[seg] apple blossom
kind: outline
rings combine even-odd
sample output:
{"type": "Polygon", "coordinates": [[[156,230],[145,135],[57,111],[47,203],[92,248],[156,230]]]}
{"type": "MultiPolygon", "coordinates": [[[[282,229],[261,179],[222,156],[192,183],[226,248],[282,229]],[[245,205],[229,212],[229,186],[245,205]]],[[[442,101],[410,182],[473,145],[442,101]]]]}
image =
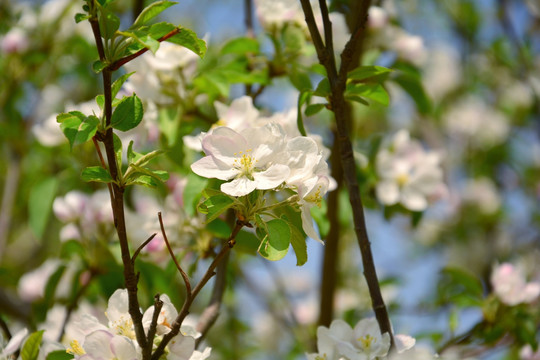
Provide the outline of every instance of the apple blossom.
{"type": "Polygon", "coordinates": [[[0,353],[0,359],[2,360],[6,359],[20,349],[23,341],[28,334],[28,329],[24,328],[17,332],[8,342],[4,347],[0,348],[1,352],[0,353]]]}
{"type": "Polygon", "coordinates": [[[495,293],[504,304],[512,306],[522,303],[530,303],[536,300],[540,295],[540,282],[526,282],[524,273],[520,268],[508,263],[503,263],[503,264],[496,266],[491,275],[491,283],[495,293]]]}
{"type": "Polygon", "coordinates": [[[132,360],[141,359],[141,355],[134,342],[129,338],[121,335],[117,335],[105,330],[96,330],[88,335],[85,339],[82,349],[78,349],[79,352],[83,352],[82,356],[78,357],[79,359],[92,360],[132,360]]]}
{"type": "Polygon", "coordinates": [[[109,320],[109,328],[119,335],[122,335],[135,340],[135,334],[133,324],[133,322],[129,313],[129,307],[128,294],[126,289],[118,289],[111,296],[108,302],[108,307],[106,313],[106,315],[109,320]]]}
{"type": "Polygon", "coordinates": [[[282,163],[284,155],[283,131],[278,125],[270,124],[259,128],[249,128],[239,133],[227,127],[218,127],[203,139],[203,148],[207,156],[191,165],[192,170],[198,175],[209,178],[216,178],[222,180],[233,180],[221,185],[221,189],[224,193],[234,196],[244,196],[256,189],[266,190],[276,188],[286,180],[290,171],[288,167],[282,163]]]}
{"type": "Polygon", "coordinates": [[[321,206],[322,197],[325,195],[328,190],[330,182],[326,176],[318,176],[320,177],[311,178],[298,188],[298,192],[300,199],[298,203],[300,207],[303,231],[311,238],[319,242],[323,243],[313,225],[313,220],[310,211],[313,206],[321,206]]]}
{"type": "Polygon", "coordinates": [[[377,198],[385,205],[392,205],[400,203],[409,210],[422,211],[426,209],[430,200],[440,196],[446,192],[446,186],[442,183],[443,177],[439,155],[433,152],[426,152],[417,141],[411,140],[407,131],[403,130],[395,134],[389,147],[380,150],[376,159],[376,167],[380,180],[376,187],[377,198]]]}
{"type": "Polygon", "coordinates": [[[50,278],[59,268],[63,263],[57,259],[48,259],[37,268],[23,275],[19,280],[18,289],[18,293],[21,299],[25,301],[30,302],[43,298],[46,285],[50,278]]]}

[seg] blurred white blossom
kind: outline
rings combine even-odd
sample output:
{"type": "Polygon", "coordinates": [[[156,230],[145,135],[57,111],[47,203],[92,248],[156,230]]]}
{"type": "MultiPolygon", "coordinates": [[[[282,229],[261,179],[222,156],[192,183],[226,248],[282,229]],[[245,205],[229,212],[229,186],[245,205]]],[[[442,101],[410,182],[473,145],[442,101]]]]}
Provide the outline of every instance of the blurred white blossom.
{"type": "Polygon", "coordinates": [[[422,211],[426,209],[430,201],[444,196],[447,191],[443,181],[443,175],[440,163],[440,157],[438,153],[424,150],[419,142],[410,139],[409,134],[405,129],[395,134],[388,146],[379,151],[376,160],[376,169],[380,179],[376,187],[377,198],[385,205],[392,205],[400,203],[409,210],[422,211]]]}
{"type": "Polygon", "coordinates": [[[527,282],[524,274],[521,268],[509,263],[504,263],[495,267],[491,275],[491,283],[495,293],[503,303],[512,306],[522,303],[530,303],[536,300],[540,295],[540,282],[527,282]]]}

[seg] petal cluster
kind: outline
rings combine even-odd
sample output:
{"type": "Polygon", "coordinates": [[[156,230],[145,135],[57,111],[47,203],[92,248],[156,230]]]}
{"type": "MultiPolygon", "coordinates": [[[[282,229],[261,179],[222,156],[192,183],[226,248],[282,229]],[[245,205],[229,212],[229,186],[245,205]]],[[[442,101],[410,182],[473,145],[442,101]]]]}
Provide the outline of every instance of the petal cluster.
{"type": "Polygon", "coordinates": [[[494,268],[491,277],[491,282],[495,293],[503,303],[512,306],[522,303],[530,303],[536,300],[540,295],[540,282],[526,282],[525,275],[521,269],[509,263],[504,263],[494,268]]]}
{"type": "MultiPolygon", "coordinates": [[[[128,295],[126,289],[119,289],[110,297],[106,314],[109,321],[107,325],[102,324],[97,318],[88,314],[81,316],[66,335],[71,340],[67,352],[74,355],[75,359],[94,360],[138,360],[142,359],[141,349],[136,339],[133,323],[128,311],[128,295]]],[[[195,338],[200,335],[190,327],[182,326],[180,333],[170,341],[166,349],[166,359],[171,360],[205,360],[210,354],[212,349],[208,348],[201,352],[195,350],[195,338]]],[[[163,306],[158,317],[156,336],[160,337],[169,332],[173,323],[178,315],[177,311],[167,295],[162,295],[163,306]]],[[[154,310],[153,306],[145,310],[142,321],[145,332],[149,330],[154,310]]]]}
{"type": "Polygon", "coordinates": [[[440,164],[440,158],[437,153],[424,150],[419,142],[410,139],[409,134],[405,129],[395,134],[390,144],[378,152],[376,160],[376,169],[380,180],[376,188],[377,199],[385,205],[394,205],[400,203],[406,208],[413,211],[424,211],[431,200],[441,197],[447,191],[443,181],[443,173],[440,164]]]}

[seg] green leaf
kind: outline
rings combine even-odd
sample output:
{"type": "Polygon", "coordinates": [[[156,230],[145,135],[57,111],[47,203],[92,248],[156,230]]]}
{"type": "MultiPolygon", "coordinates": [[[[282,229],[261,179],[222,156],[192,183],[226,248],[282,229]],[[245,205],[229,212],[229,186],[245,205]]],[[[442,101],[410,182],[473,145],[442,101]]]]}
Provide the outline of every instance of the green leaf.
{"type": "Polygon", "coordinates": [[[241,230],[238,234],[236,238],[235,252],[239,251],[245,253],[252,255],[256,255],[260,242],[260,241],[252,232],[241,230]]]}
{"type": "Polygon", "coordinates": [[[75,145],[84,143],[92,138],[96,133],[99,123],[99,119],[94,116],[86,116],[80,112],[76,111],[72,111],[68,113],[62,113],[57,116],[57,120],[60,124],[61,129],[68,140],[71,148],[75,145]]]}
{"type": "Polygon", "coordinates": [[[205,228],[214,236],[218,238],[225,239],[229,237],[231,233],[231,229],[227,223],[221,219],[218,218],[208,223],[207,224],[205,228]]]}
{"type": "Polygon", "coordinates": [[[82,180],[88,182],[101,182],[108,183],[113,181],[112,177],[107,170],[100,166],[95,166],[91,167],[88,167],[83,170],[81,174],[82,180]]]}
{"type": "Polygon", "coordinates": [[[115,109],[112,115],[111,122],[112,127],[118,130],[123,131],[127,131],[132,129],[136,127],[141,121],[143,117],[143,108],[141,100],[134,94],[129,97],[124,97],[115,109]]]}
{"type": "Polygon", "coordinates": [[[139,175],[133,180],[127,183],[127,185],[140,185],[148,187],[153,188],[157,187],[161,181],[155,181],[157,180],[153,177],[145,175],[139,175]]]}
{"type": "MultiPolygon", "coordinates": [[[[133,164],[135,166],[143,166],[147,164],[152,160],[165,152],[164,150],[155,150],[139,157],[138,158],[133,164]]],[[[139,155],[141,154],[136,154],[139,155]]]]}
{"type": "Polygon", "coordinates": [[[158,1],[151,4],[144,9],[143,10],[136,19],[131,27],[134,28],[139,26],[144,25],[157,16],[162,12],[171,6],[177,4],[177,2],[165,1],[158,1]]]}
{"type": "Polygon", "coordinates": [[[355,96],[367,98],[377,102],[388,107],[390,100],[389,96],[383,86],[377,83],[356,84],[352,84],[352,83],[347,85],[345,96],[347,97],[352,96],[357,97],[355,96]]]}
{"type": "Polygon", "coordinates": [[[348,100],[357,102],[362,104],[366,106],[368,106],[371,104],[364,99],[358,96],[354,95],[345,95],[345,98],[348,100]]]}
{"type": "Polygon", "coordinates": [[[119,31],[118,33],[126,37],[126,38],[130,38],[134,40],[143,47],[149,49],[154,55],[159,48],[160,43],[149,34],[145,33],[142,31],[135,32],[127,31],[119,31]]]}
{"type": "Polygon", "coordinates": [[[311,91],[300,92],[298,99],[297,112],[297,125],[298,129],[302,136],[307,136],[307,134],[303,123],[302,112],[302,106],[310,97],[312,93],[311,91]]]}
{"type": "Polygon", "coordinates": [[[201,177],[191,172],[187,176],[187,182],[182,193],[183,198],[184,210],[190,217],[195,215],[196,207],[200,199],[202,191],[207,185],[208,182],[206,178],[201,177]]]}
{"type": "Polygon", "coordinates": [[[132,148],[133,148],[134,141],[132,140],[131,140],[128,146],[127,153],[128,163],[130,164],[134,162],[142,157],[142,154],[140,154],[136,152],[134,152],[132,148]]]}
{"type": "Polygon", "coordinates": [[[76,23],[79,23],[90,18],[90,15],[81,13],[78,13],[75,15],[75,19],[76,23]]]}
{"type": "Polygon", "coordinates": [[[293,67],[289,75],[290,80],[294,87],[301,92],[304,91],[308,90],[312,90],[312,85],[310,77],[304,72],[298,71],[297,67],[293,67]]]}
{"type": "Polygon", "coordinates": [[[296,226],[289,222],[289,226],[291,233],[291,244],[295,253],[297,261],[296,266],[300,266],[304,265],[307,261],[308,257],[307,251],[306,238],[302,231],[299,230],[296,226]]]}
{"type": "MultiPolygon", "coordinates": [[[[130,164],[130,166],[133,170],[129,175],[130,181],[128,182],[136,181],[137,178],[143,175],[153,178],[157,181],[156,184],[168,180],[169,176],[168,172],[160,170],[151,170],[134,164],[130,164]]],[[[126,178],[128,177],[126,172],[126,178]]]]}
{"type": "Polygon", "coordinates": [[[305,109],[305,115],[307,116],[311,116],[316,114],[326,107],[327,104],[323,104],[317,103],[318,104],[314,104],[308,105],[305,109]]]}
{"type": "Polygon", "coordinates": [[[129,77],[135,73],[136,72],[130,72],[132,73],[128,73],[121,76],[116,80],[113,83],[111,87],[111,95],[112,99],[114,99],[118,93],[122,86],[129,77]]]}
{"type": "Polygon", "coordinates": [[[70,360],[74,358],[74,355],[71,354],[66,352],[65,350],[57,350],[51,352],[47,355],[46,360],[70,360]]]}
{"type": "Polygon", "coordinates": [[[330,84],[328,78],[323,78],[318,84],[316,89],[313,93],[313,95],[314,95],[326,98],[331,95],[331,91],[330,84]]]}
{"type": "Polygon", "coordinates": [[[113,133],[113,147],[115,152],[117,163],[118,170],[119,169],[121,169],[122,159],[122,153],[123,147],[122,142],[119,136],[113,133]]]}
{"type": "Polygon", "coordinates": [[[481,306],[483,295],[483,289],[481,281],[473,275],[462,269],[454,267],[446,267],[441,272],[442,277],[438,285],[438,294],[439,298],[443,303],[450,302],[462,307],[477,306],[481,306]]]}
{"type": "Polygon", "coordinates": [[[428,96],[421,82],[420,78],[409,73],[402,72],[397,76],[393,80],[408,93],[415,103],[418,111],[422,114],[427,114],[431,112],[431,101],[428,96]]]}
{"type": "Polygon", "coordinates": [[[203,201],[199,206],[199,211],[207,215],[207,223],[211,222],[228,209],[236,202],[229,196],[222,193],[210,197],[203,201]]]}
{"type": "Polygon", "coordinates": [[[107,64],[99,60],[97,60],[92,64],[92,68],[95,73],[100,73],[107,65],[107,64]]]}
{"type": "Polygon", "coordinates": [[[52,208],[52,203],[56,194],[58,184],[58,180],[55,176],[44,180],[35,185],[31,190],[29,196],[29,202],[28,206],[29,210],[29,221],[30,227],[37,238],[41,238],[46,227],[52,208]]]}
{"type": "MultiPolygon", "coordinates": [[[[264,227],[263,232],[266,233],[259,247],[259,253],[268,260],[275,261],[282,259],[287,254],[291,240],[291,231],[288,223],[282,219],[274,219],[264,223],[264,227]]],[[[261,225],[260,221],[257,221],[257,226],[261,225]]]]}
{"type": "Polygon", "coordinates": [[[239,37],[241,38],[236,38],[229,41],[225,44],[221,50],[221,55],[230,54],[234,54],[243,55],[247,53],[251,53],[256,54],[260,52],[259,43],[256,39],[249,38],[245,37],[239,37]]]}
{"type": "Polygon", "coordinates": [[[36,360],[38,356],[41,342],[42,340],[43,334],[45,330],[41,330],[31,334],[27,339],[24,344],[21,350],[21,356],[22,360],[36,360]]]}
{"type": "Polygon", "coordinates": [[[205,41],[201,39],[199,39],[195,32],[189,29],[181,27],[179,33],[173,36],[166,40],[166,41],[174,43],[185,47],[201,57],[202,58],[205,54],[207,49],[205,41]]]}
{"type": "Polygon", "coordinates": [[[379,66],[361,66],[353,70],[348,73],[348,79],[357,81],[364,80],[372,80],[379,81],[384,79],[389,73],[394,70],[387,68],[379,66]]]}
{"type": "Polygon", "coordinates": [[[99,24],[101,35],[104,39],[108,40],[112,38],[117,30],[119,29],[120,23],[120,18],[113,12],[102,7],[100,9],[101,15],[99,18],[99,24]]]}

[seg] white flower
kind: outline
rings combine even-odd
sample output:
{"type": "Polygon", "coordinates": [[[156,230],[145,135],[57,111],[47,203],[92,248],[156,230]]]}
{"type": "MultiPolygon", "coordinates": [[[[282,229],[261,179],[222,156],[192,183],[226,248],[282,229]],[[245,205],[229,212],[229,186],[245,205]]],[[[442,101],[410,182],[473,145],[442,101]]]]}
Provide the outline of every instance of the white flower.
{"type": "Polygon", "coordinates": [[[519,353],[520,359],[521,360],[540,360],[540,349],[539,349],[535,352],[529,344],[525,345],[527,346],[522,347],[519,353]]]}
{"type": "Polygon", "coordinates": [[[270,30],[283,27],[287,23],[295,23],[306,27],[301,7],[298,1],[290,0],[255,0],[256,14],[263,28],[270,30]]]}
{"type": "Polygon", "coordinates": [[[521,269],[509,263],[503,263],[494,269],[491,276],[491,281],[495,293],[503,303],[512,306],[522,303],[530,303],[536,300],[540,295],[540,282],[526,282],[525,277],[521,269]]]}
{"type": "Polygon", "coordinates": [[[494,146],[501,143],[506,140],[510,131],[510,127],[508,121],[504,115],[487,104],[482,99],[475,97],[468,97],[455,104],[443,118],[446,127],[452,136],[465,139],[475,146],[484,147],[494,146]]]}
{"type": "Polygon", "coordinates": [[[259,118],[259,111],[253,104],[253,99],[249,96],[243,96],[232,101],[230,105],[227,105],[217,101],[213,102],[218,116],[217,126],[225,126],[237,131],[241,131],[247,128],[256,126],[257,119],[259,118]]]}
{"type": "Polygon", "coordinates": [[[492,214],[500,208],[501,200],[494,183],[489,178],[479,178],[477,179],[472,179],[468,181],[463,191],[462,200],[468,204],[475,206],[484,214],[492,214]]]}
{"type": "Polygon", "coordinates": [[[23,53],[28,49],[29,45],[29,40],[28,35],[25,30],[19,27],[14,27],[7,32],[4,36],[0,38],[0,51],[5,54],[16,53],[23,53]]]}
{"type": "Polygon", "coordinates": [[[432,152],[425,152],[418,142],[410,140],[407,130],[402,130],[394,136],[390,148],[383,149],[377,154],[376,163],[377,172],[380,178],[376,188],[377,197],[384,205],[392,205],[400,203],[407,208],[414,211],[422,211],[426,209],[430,198],[439,197],[446,192],[446,188],[442,181],[443,176],[439,161],[439,155],[432,152]]]}
{"type": "Polygon", "coordinates": [[[426,50],[423,41],[422,37],[415,35],[410,34],[400,30],[396,30],[394,35],[394,39],[391,45],[392,45],[393,49],[397,52],[398,56],[416,65],[421,65],[425,61],[426,57],[426,50]]]}
{"type": "Polygon", "coordinates": [[[78,358],[80,359],[99,360],[136,360],[141,358],[136,346],[131,339],[120,335],[116,335],[104,330],[98,330],[89,334],[85,339],[82,347],[84,354],[78,358]]]}
{"type": "MultiPolygon", "coordinates": [[[[160,295],[160,299],[163,303],[159,316],[158,315],[156,334],[161,335],[168,333],[171,329],[171,327],[176,318],[178,314],[176,309],[166,294],[160,295]]],[[[152,319],[155,307],[151,305],[145,312],[142,319],[143,325],[146,331],[149,329],[152,319]]]]}
{"type": "Polygon", "coordinates": [[[330,332],[328,328],[321,326],[317,330],[317,348],[319,352],[314,354],[306,354],[308,360],[344,360],[345,358],[341,356],[337,349],[336,344],[336,339],[330,335],[330,332]]]}
{"type": "Polygon", "coordinates": [[[0,355],[0,359],[6,359],[11,355],[15,353],[20,348],[23,341],[26,337],[28,334],[28,330],[25,328],[16,333],[9,341],[4,348],[1,349],[0,355]]]}
{"type": "Polygon", "coordinates": [[[49,279],[58,269],[61,265],[61,261],[57,259],[49,259],[37,268],[25,274],[20,278],[18,286],[18,293],[21,299],[25,301],[30,302],[43,298],[46,285],[49,279]]]}
{"type": "Polygon", "coordinates": [[[244,196],[256,189],[266,190],[276,188],[286,180],[290,171],[288,167],[282,163],[284,155],[283,131],[278,125],[270,124],[263,127],[246,129],[239,133],[227,127],[218,127],[203,139],[203,148],[207,156],[191,165],[192,170],[197,174],[204,177],[233,181],[221,184],[221,191],[232,196],[244,196]]]}
{"type": "Polygon", "coordinates": [[[122,335],[135,340],[135,335],[133,322],[129,313],[129,303],[127,289],[117,289],[109,299],[106,315],[109,320],[109,328],[119,335],[122,335]]]}
{"type": "Polygon", "coordinates": [[[388,24],[389,20],[389,16],[385,9],[377,6],[370,6],[368,13],[368,22],[367,24],[370,29],[382,29],[388,24]]]}
{"type": "Polygon", "coordinates": [[[327,176],[318,176],[310,179],[297,189],[300,197],[299,203],[301,212],[302,226],[305,233],[311,238],[321,243],[323,243],[313,225],[313,220],[311,216],[311,207],[316,206],[321,207],[322,197],[327,193],[330,182],[327,176]]]}

